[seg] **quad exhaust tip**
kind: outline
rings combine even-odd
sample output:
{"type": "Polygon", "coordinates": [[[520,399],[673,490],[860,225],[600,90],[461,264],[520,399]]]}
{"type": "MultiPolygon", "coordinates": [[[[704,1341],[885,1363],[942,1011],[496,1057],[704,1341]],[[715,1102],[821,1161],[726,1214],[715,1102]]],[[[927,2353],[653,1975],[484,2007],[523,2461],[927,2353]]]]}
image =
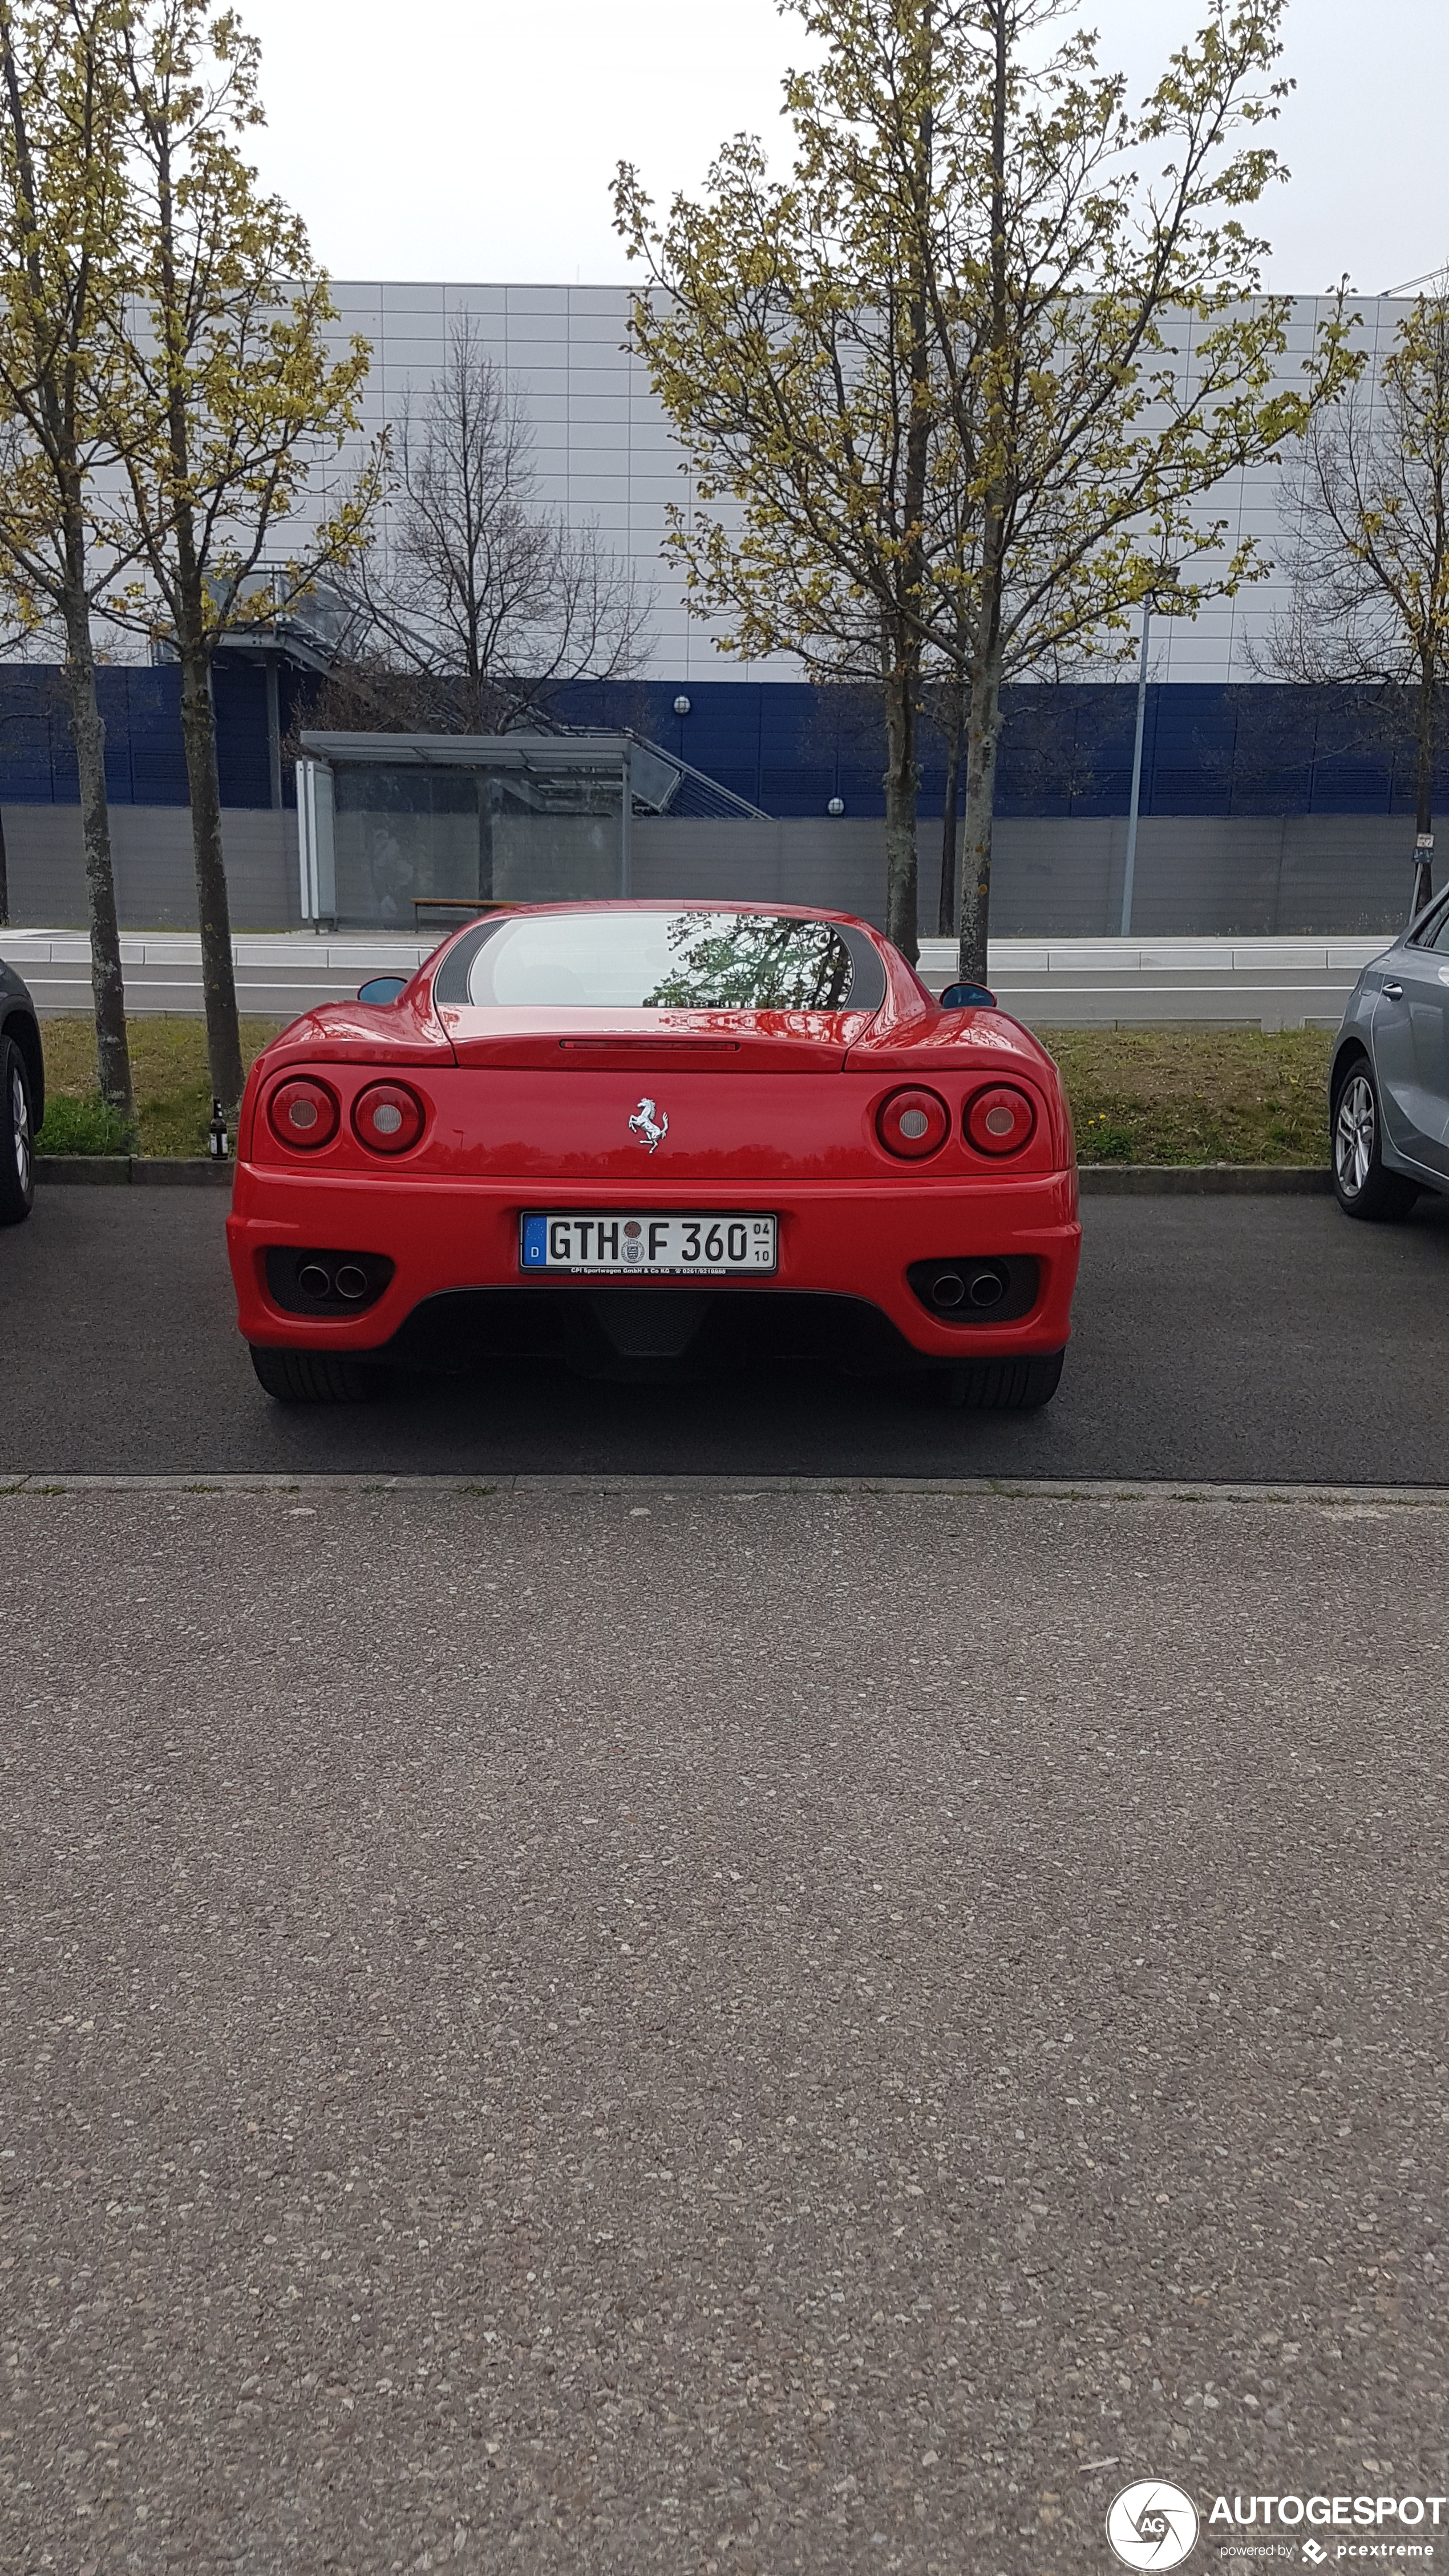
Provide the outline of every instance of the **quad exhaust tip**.
{"type": "Polygon", "coordinates": [[[302,1264],[297,1274],[299,1286],[307,1296],[321,1301],[334,1294],[347,1302],[358,1302],[367,1297],[370,1285],[366,1272],[355,1262],[339,1263],[334,1276],[321,1262],[312,1261],[302,1264]]]}
{"type": "Polygon", "coordinates": [[[975,1272],[968,1283],[961,1273],[949,1270],[939,1273],[933,1281],[930,1292],[933,1304],[949,1312],[966,1303],[978,1311],[986,1311],[998,1304],[1005,1294],[1007,1282],[1003,1272],[983,1269],[975,1272]]]}

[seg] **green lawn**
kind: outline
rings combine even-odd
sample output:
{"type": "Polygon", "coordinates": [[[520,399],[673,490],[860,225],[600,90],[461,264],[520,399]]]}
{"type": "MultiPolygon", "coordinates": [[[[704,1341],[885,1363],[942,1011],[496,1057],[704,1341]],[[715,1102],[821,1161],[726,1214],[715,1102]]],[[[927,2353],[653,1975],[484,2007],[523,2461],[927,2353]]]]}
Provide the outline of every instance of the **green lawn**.
{"type": "MultiPolygon", "coordinates": [[[[1265,1036],[1252,1030],[1176,1027],[1141,1031],[1060,1030],[1041,1033],[1062,1068],[1072,1105],[1081,1162],[1323,1164],[1327,1159],[1325,1087],[1332,1035],[1316,1030],[1265,1036]]],[[[206,1151],[210,1106],[203,1027],[199,1020],[133,1020],[130,1035],[137,1101],[139,1151],[154,1155],[200,1155],[206,1151]]],[[[95,1094],[93,1031],[78,1017],[46,1021],[43,1031],[50,1107],[39,1146],[51,1152],[124,1152],[128,1140],[95,1094]]],[[[243,1054],[248,1065],[275,1031],[276,1023],[251,1018],[242,1022],[243,1054]]]]}
{"type": "MultiPolygon", "coordinates": [[[[195,1156],[207,1153],[211,1103],[203,1022],[197,1019],[131,1019],[128,1030],[137,1113],[136,1151],[154,1156],[195,1156]]],[[[78,1016],[45,1020],[41,1028],[46,1067],[47,1115],[38,1143],[41,1153],[100,1153],[133,1150],[122,1124],[100,1101],[96,1087],[94,1030],[89,1020],[78,1016]]],[[[248,1067],[280,1025],[272,1020],[244,1018],[241,1023],[243,1061],[248,1067]]]]}
{"type": "Polygon", "coordinates": [[[1177,1027],[1144,1030],[1045,1030],[1039,1033],[1059,1063],[1070,1096],[1080,1163],[1247,1164],[1326,1165],[1328,1158],[1326,1088],[1333,1033],[1320,1029],[1267,1034],[1247,1029],[1177,1027]]]}

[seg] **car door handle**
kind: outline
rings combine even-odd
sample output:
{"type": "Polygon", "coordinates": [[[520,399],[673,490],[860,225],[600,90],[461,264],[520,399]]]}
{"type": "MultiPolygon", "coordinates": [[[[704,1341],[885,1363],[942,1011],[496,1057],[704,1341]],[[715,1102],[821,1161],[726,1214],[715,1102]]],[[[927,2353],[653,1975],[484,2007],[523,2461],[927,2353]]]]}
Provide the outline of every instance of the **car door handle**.
{"type": "Polygon", "coordinates": [[[1394,981],[1385,981],[1380,989],[1385,997],[1397,999],[1402,997],[1403,988],[1401,983],[1394,981]]]}

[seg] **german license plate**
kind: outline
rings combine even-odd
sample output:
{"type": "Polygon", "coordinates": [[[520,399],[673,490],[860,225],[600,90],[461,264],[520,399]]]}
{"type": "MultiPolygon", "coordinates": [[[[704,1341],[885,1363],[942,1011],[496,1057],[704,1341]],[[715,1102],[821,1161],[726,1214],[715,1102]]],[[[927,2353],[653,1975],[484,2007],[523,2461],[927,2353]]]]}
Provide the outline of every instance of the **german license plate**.
{"type": "Polygon", "coordinates": [[[570,1213],[528,1213],[521,1218],[520,1263],[522,1271],[593,1275],[680,1276],[763,1275],[775,1271],[777,1220],[773,1215],[736,1214],[570,1213]]]}

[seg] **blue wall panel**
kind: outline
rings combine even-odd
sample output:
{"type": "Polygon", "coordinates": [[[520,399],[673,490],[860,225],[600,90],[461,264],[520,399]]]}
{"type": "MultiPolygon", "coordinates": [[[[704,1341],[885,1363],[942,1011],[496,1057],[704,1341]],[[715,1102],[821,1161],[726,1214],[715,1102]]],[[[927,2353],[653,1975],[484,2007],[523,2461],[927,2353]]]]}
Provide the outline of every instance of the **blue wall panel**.
{"type": "MultiPolygon", "coordinates": [[[[1366,693],[1269,686],[1165,685],[1148,690],[1141,811],[1148,816],[1259,816],[1289,813],[1385,814],[1413,812],[1412,759],[1366,693]]],[[[837,795],[852,816],[882,815],[884,745],[877,704],[864,689],[822,690],[804,683],[690,682],[571,683],[554,694],[555,714],[573,726],[633,727],[773,816],[819,816],[837,795]],[[672,712],[680,694],[691,702],[687,717],[672,712]]],[[[997,812],[1010,816],[1098,817],[1126,814],[1137,698],[1131,683],[1021,688],[1008,692],[997,779],[997,812]]],[[[184,806],[187,800],[177,667],[104,667],[98,675],[110,794],[117,803],[184,806]]],[[[0,666],[0,802],[75,803],[78,789],[61,672],[48,666],[0,666]]],[[[241,660],[217,665],[215,691],[222,800],[228,807],[267,808],[271,800],[265,671],[241,660]]],[[[921,809],[926,817],[942,812],[946,746],[927,727],[921,743],[921,809]]],[[[279,674],[283,733],[293,725],[312,683],[285,665],[279,674]]],[[[294,780],[284,766],[284,801],[294,803],[294,780]]],[[[1449,802],[1447,759],[1437,801],[1449,802]]]]}
{"type": "MultiPolygon", "coordinates": [[[[1411,763],[1367,694],[1345,691],[1183,684],[1148,690],[1142,792],[1143,814],[1218,817],[1313,812],[1383,814],[1413,809],[1411,763]]],[[[564,721],[578,725],[633,726],[773,815],[819,815],[837,794],[851,815],[881,815],[884,743],[877,710],[864,690],[817,690],[804,683],[575,683],[559,691],[553,704],[564,721]],[[688,717],[675,717],[672,700],[682,693],[691,701],[688,717]]],[[[1132,683],[1017,688],[1008,692],[995,798],[999,814],[1072,817],[1124,815],[1129,803],[1136,693],[1132,683]]],[[[927,817],[943,810],[946,745],[926,726],[921,741],[921,810],[927,817]]],[[[1449,797],[1448,759],[1439,798],[1449,797]]]]}
{"type": "MultiPolygon", "coordinates": [[[[114,803],[186,807],[189,799],[180,717],[180,674],[178,666],[108,666],[97,670],[97,695],[105,733],[107,792],[114,803]]],[[[62,671],[48,666],[0,667],[0,801],[15,803],[77,803],[78,781],[62,671]]],[[[265,672],[258,666],[219,665],[214,678],[222,804],[234,807],[268,807],[271,799],[265,672]]]]}

